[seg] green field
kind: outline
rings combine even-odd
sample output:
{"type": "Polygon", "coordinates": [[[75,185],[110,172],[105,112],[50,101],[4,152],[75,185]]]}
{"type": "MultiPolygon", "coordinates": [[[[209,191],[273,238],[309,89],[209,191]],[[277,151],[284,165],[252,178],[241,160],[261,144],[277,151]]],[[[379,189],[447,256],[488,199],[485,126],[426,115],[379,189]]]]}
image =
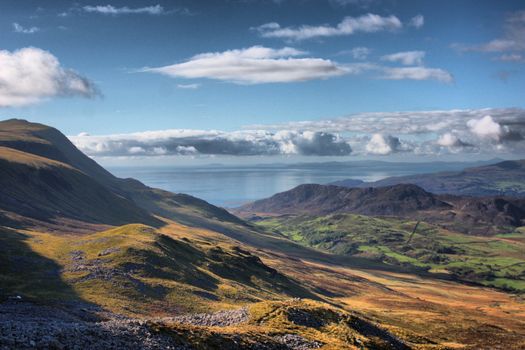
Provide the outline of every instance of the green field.
{"type": "Polygon", "coordinates": [[[414,232],[417,222],[408,220],[389,218],[379,218],[350,214],[338,214],[320,217],[298,216],[289,216],[268,218],[255,222],[258,226],[270,231],[277,232],[301,244],[340,255],[347,255],[363,257],[376,261],[423,270],[432,273],[448,274],[462,281],[472,282],[513,292],[525,292],[525,228],[519,228],[511,232],[493,237],[484,237],[472,236],[446,230],[431,224],[420,222],[414,232]]]}

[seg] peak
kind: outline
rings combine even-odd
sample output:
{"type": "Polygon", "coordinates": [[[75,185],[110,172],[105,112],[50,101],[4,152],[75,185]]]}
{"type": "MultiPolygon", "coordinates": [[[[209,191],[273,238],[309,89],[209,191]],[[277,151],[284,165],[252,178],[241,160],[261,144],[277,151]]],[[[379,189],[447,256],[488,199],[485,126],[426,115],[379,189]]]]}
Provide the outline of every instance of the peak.
{"type": "Polygon", "coordinates": [[[525,160],[506,160],[508,161],[503,161],[496,164],[494,165],[500,168],[507,169],[517,169],[525,167],[525,160]]]}
{"type": "Polygon", "coordinates": [[[31,131],[49,129],[50,127],[43,124],[32,122],[25,119],[12,118],[0,121],[0,125],[1,131],[16,130],[27,131],[31,131]]]}

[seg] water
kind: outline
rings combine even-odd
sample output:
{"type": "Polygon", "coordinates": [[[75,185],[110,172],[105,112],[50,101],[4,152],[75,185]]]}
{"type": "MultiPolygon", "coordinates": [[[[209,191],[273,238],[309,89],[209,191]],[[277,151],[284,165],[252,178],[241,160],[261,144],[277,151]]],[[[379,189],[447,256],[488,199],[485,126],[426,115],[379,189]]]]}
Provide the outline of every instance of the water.
{"type": "Polygon", "coordinates": [[[373,181],[388,177],[449,170],[460,170],[469,166],[476,166],[480,164],[454,162],[450,163],[441,162],[429,163],[399,163],[368,161],[358,161],[356,162],[337,163],[283,164],[235,166],[218,165],[186,167],[107,167],[111,172],[119,177],[126,178],[131,177],[139,180],[149,186],[180,193],[186,193],[205,200],[215,205],[226,207],[235,207],[247,202],[268,197],[276,193],[288,190],[298,185],[306,183],[313,183],[324,184],[339,180],[351,178],[367,181],[373,181]]]}

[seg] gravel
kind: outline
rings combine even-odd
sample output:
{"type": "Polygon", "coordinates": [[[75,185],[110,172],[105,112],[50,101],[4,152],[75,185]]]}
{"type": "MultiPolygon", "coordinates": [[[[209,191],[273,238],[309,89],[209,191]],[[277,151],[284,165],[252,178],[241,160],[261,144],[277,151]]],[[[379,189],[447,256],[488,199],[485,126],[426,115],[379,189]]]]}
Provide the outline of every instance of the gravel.
{"type": "MultiPolygon", "coordinates": [[[[247,308],[243,308],[207,314],[192,314],[173,317],[153,318],[146,320],[128,318],[124,316],[106,312],[100,308],[87,303],[77,302],[65,303],[58,305],[41,305],[25,301],[24,299],[14,297],[0,304],[0,350],[50,349],[55,350],[111,350],[124,349],[137,350],[141,349],[150,350],[158,349],[175,350],[192,350],[192,347],[166,335],[155,331],[151,325],[176,323],[207,327],[223,327],[239,325],[249,321],[249,312],[247,308]]],[[[323,344],[319,342],[309,340],[293,333],[279,336],[270,337],[265,341],[256,341],[247,346],[235,347],[241,349],[264,350],[307,350],[320,348],[323,344]]]]}

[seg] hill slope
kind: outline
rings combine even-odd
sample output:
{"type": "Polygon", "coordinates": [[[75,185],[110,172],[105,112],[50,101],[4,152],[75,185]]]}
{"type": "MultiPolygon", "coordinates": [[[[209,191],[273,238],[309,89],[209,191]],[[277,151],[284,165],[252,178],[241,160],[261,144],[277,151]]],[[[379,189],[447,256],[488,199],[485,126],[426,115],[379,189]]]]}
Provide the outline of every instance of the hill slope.
{"type": "Polygon", "coordinates": [[[22,221],[26,220],[13,218],[20,215],[32,219],[47,221],[56,221],[62,218],[91,223],[118,225],[129,223],[141,223],[157,226],[162,223],[152,215],[157,215],[191,224],[206,226],[217,226],[217,220],[242,224],[241,220],[230,214],[225,210],[188,195],[176,194],[148,187],[136,180],[117,178],[80,151],[59,131],[51,127],[16,119],[12,119],[0,122],[0,161],[2,165],[0,172],[0,209],[8,213],[0,214],[0,218],[3,222],[22,221]]]}
{"type": "Polygon", "coordinates": [[[458,195],[481,196],[503,195],[508,196],[525,196],[525,160],[514,160],[512,161],[504,161],[491,165],[469,168],[459,172],[444,172],[395,177],[391,177],[374,182],[362,183],[358,183],[353,179],[338,181],[331,184],[346,187],[376,187],[391,186],[397,184],[414,184],[430,192],[437,194],[453,194],[458,195]]]}

